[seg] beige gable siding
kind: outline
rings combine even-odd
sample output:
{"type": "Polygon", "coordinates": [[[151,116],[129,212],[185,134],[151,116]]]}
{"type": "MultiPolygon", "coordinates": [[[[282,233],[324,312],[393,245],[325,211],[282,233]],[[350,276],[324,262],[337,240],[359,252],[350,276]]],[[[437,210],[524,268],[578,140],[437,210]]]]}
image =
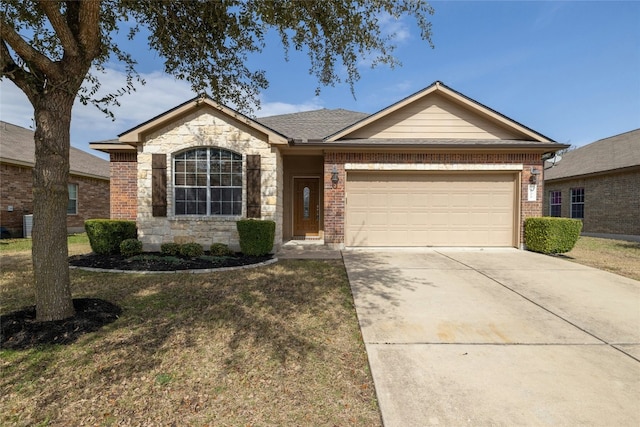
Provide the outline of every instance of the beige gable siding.
{"type": "Polygon", "coordinates": [[[426,138],[449,139],[524,139],[523,135],[505,128],[490,119],[481,117],[476,113],[438,94],[432,94],[416,101],[350,134],[348,138],[380,138],[407,139],[426,138]]]}

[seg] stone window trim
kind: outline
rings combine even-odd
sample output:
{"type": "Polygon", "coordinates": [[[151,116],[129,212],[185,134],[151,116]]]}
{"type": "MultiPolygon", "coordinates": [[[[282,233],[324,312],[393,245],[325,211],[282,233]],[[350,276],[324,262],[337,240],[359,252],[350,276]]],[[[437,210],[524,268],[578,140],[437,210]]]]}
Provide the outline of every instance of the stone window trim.
{"type": "Polygon", "coordinates": [[[244,162],[243,155],[224,148],[212,146],[210,147],[196,147],[174,153],[172,157],[172,201],[174,218],[184,217],[201,218],[220,218],[229,217],[236,218],[242,216],[244,196],[243,192],[244,162]]]}
{"type": "Polygon", "coordinates": [[[562,192],[559,190],[550,190],[549,193],[549,216],[554,217],[561,217],[562,196],[562,192]]]}
{"type": "MultiPolygon", "coordinates": [[[[152,213],[153,217],[167,217],[172,220],[224,221],[236,221],[241,218],[244,209],[246,209],[246,218],[260,218],[262,209],[261,198],[261,156],[257,154],[250,154],[242,155],[224,147],[210,146],[191,147],[181,150],[169,155],[171,160],[167,162],[167,154],[152,154],[152,180],[151,185],[152,213]],[[186,152],[200,150],[220,150],[238,155],[242,160],[243,165],[242,169],[240,210],[232,215],[211,215],[191,214],[175,215],[175,208],[175,163],[175,158],[186,152]],[[167,189],[167,179],[171,179],[171,185],[167,189]],[[172,212],[168,209],[169,203],[174,208],[172,212]],[[172,171],[167,170],[170,166],[172,171]]],[[[209,213],[210,207],[206,207],[209,213]]]]}
{"type": "Polygon", "coordinates": [[[68,197],[67,215],[78,215],[78,195],[79,185],[76,183],[68,183],[68,197]]]}
{"type": "Polygon", "coordinates": [[[583,220],[584,218],[584,209],[585,193],[583,187],[570,188],[571,199],[570,200],[570,217],[583,220]]]}

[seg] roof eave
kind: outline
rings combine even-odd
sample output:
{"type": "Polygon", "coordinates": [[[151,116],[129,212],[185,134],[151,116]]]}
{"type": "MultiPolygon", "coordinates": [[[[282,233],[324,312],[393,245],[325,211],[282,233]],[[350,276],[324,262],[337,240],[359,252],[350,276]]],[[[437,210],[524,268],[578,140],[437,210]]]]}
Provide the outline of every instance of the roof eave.
{"type": "Polygon", "coordinates": [[[203,107],[207,106],[219,111],[227,116],[252,128],[268,136],[269,143],[274,144],[287,144],[287,138],[277,132],[239,112],[218,103],[206,96],[200,96],[194,98],[143,123],[119,135],[118,134],[120,143],[135,144],[142,143],[146,134],[165,125],[172,120],[203,107]]]}
{"type": "MultiPolygon", "coordinates": [[[[629,172],[640,171],[640,165],[631,166],[618,168],[592,172],[551,178],[545,178],[544,181],[547,182],[556,182],[568,180],[572,180],[590,178],[598,176],[629,172]]],[[[545,170],[550,170],[550,168],[545,170]]]]}
{"type": "MultiPolygon", "coordinates": [[[[34,163],[21,160],[18,160],[0,157],[0,163],[3,163],[21,167],[32,168],[36,167],[34,163]]],[[[102,175],[83,172],[72,169],[70,169],[69,174],[75,176],[79,176],[109,181],[110,177],[107,175],[102,175]]]]}
{"type": "Polygon", "coordinates": [[[129,144],[121,143],[89,143],[90,148],[105,153],[109,154],[115,152],[135,152],[136,150],[135,146],[129,144]]]}
{"type": "Polygon", "coordinates": [[[306,149],[316,149],[320,148],[325,150],[340,151],[347,151],[357,149],[377,149],[397,151],[418,150],[447,150],[458,151],[462,150],[469,151],[520,151],[539,152],[542,154],[555,152],[569,147],[568,145],[555,143],[509,144],[444,144],[440,143],[428,144],[378,143],[352,143],[341,141],[336,143],[320,142],[299,142],[291,141],[290,147],[306,149]]]}

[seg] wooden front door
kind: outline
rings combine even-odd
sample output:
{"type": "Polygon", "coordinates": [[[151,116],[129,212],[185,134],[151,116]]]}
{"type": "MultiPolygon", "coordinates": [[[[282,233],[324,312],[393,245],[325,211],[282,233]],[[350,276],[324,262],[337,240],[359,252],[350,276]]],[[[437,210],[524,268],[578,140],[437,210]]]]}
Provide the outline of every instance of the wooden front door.
{"type": "Polygon", "coordinates": [[[319,232],[319,218],[320,214],[319,199],[319,178],[294,178],[294,200],[293,205],[294,209],[294,236],[317,236],[319,232]]]}

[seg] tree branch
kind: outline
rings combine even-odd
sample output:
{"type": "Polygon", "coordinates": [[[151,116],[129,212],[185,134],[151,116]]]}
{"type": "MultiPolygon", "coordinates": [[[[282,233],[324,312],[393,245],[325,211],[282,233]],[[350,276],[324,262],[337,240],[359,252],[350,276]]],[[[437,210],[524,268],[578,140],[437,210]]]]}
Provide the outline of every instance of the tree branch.
{"type": "Polygon", "coordinates": [[[78,45],[71,30],[68,26],[63,16],[60,12],[58,1],[42,0],[39,3],[41,8],[47,16],[55,32],[58,36],[66,53],[76,57],[79,53],[78,45]]]}
{"type": "Polygon", "coordinates": [[[4,18],[0,19],[0,36],[13,50],[20,57],[31,67],[35,67],[43,74],[55,76],[59,78],[63,76],[56,64],[44,55],[39,52],[26,42],[4,18]]]}
{"type": "Polygon", "coordinates": [[[16,64],[12,57],[7,45],[3,38],[0,42],[0,76],[6,77],[22,90],[32,102],[33,97],[36,93],[33,87],[29,83],[32,77],[29,73],[16,64]]]}
{"type": "Polygon", "coordinates": [[[97,1],[82,1],[79,6],[78,20],[79,24],[78,40],[84,51],[84,55],[87,60],[92,61],[100,52],[100,12],[101,2],[97,1]]]}

